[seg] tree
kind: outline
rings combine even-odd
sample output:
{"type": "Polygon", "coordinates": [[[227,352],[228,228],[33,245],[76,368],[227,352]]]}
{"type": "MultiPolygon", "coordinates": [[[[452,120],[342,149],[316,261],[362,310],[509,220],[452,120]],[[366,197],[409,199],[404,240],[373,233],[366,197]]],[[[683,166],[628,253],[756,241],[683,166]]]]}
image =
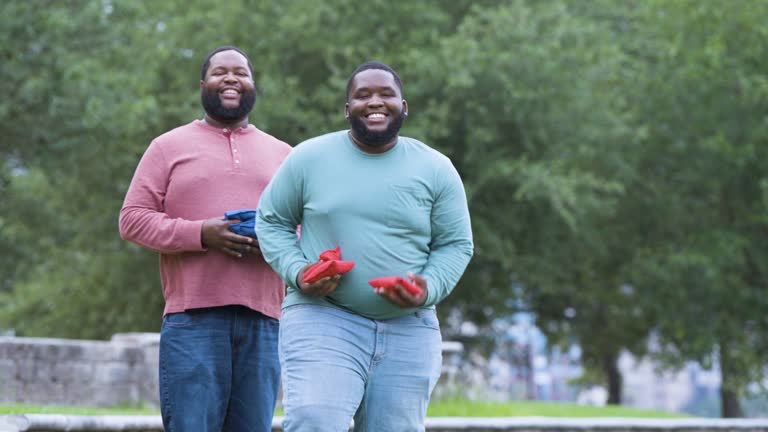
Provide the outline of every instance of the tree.
{"type": "Polygon", "coordinates": [[[659,318],[655,324],[663,346],[662,358],[674,366],[688,360],[719,364],[722,377],[722,416],[741,416],[739,398],[748,383],[762,380],[768,345],[764,336],[768,323],[765,290],[768,275],[766,265],[766,194],[765,113],[768,106],[768,85],[764,74],[766,54],[761,23],[768,14],[768,5],[762,2],[748,1],[725,5],[712,2],[641,2],[625,11],[623,44],[636,65],[630,102],[645,132],[641,143],[646,150],[637,163],[638,182],[630,190],[647,217],[645,243],[638,246],[635,262],[626,269],[632,283],[645,298],[645,308],[659,318]]]}
{"type": "Polygon", "coordinates": [[[41,9],[32,2],[7,2],[0,4],[0,89],[6,97],[0,100],[0,245],[0,326],[28,335],[104,338],[118,331],[157,330],[162,308],[156,254],[119,240],[116,227],[119,208],[136,164],[152,138],[201,114],[198,87],[201,60],[211,49],[228,43],[242,47],[253,60],[259,98],[250,122],[293,144],[323,132],[344,128],[343,99],[348,75],[359,64],[372,58],[392,64],[403,77],[411,114],[402,133],[421,139],[449,156],[466,182],[476,244],[475,256],[458,288],[439,309],[483,324],[522,308],[531,311],[552,342],[581,344],[589,373],[608,383],[611,402],[620,403],[622,390],[616,360],[623,349],[643,356],[650,332],[660,336],[663,360],[672,367],[691,359],[721,365],[725,416],[738,414],[737,398],[747,383],[759,379],[768,354],[765,289],[768,186],[765,161],[766,101],[765,2],[746,0],[730,5],[696,1],[588,2],[516,0],[508,2],[458,0],[450,2],[369,0],[364,14],[347,0],[226,2],[212,12],[204,1],[124,2],[94,1],[54,2],[41,9]]]}
{"type": "Polygon", "coordinates": [[[594,366],[610,384],[612,404],[620,402],[620,379],[616,363],[620,350],[627,347],[641,354],[650,324],[636,315],[643,312],[632,306],[635,300],[619,278],[621,259],[628,260],[621,236],[633,227],[628,224],[606,225],[616,221],[617,204],[623,195],[624,166],[620,154],[632,133],[623,109],[621,50],[606,29],[574,12],[567,2],[516,2],[501,6],[472,8],[454,35],[444,38],[439,53],[416,64],[415,77],[422,77],[410,105],[426,106],[428,111],[416,119],[421,135],[451,157],[465,180],[473,222],[477,252],[467,273],[446,306],[460,308],[469,319],[480,322],[521,307],[530,307],[550,340],[582,344],[586,366],[594,366]],[[512,301],[514,285],[520,286],[519,302],[512,301]]]}
{"type": "Polygon", "coordinates": [[[400,56],[412,56],[440,40],[440,32],[450,30],[470,1],[458,1],[446,8],[436,1],[410,3],[394,11],[388,1],[375,0],[365,4],[369,11],[379,13],[380,32],[371,32],[371,22],[360,22],[357,8],[341,0],[323,3],[299,0],[290,2],[229,2],[211,13],[206,2],[58,2],[39,9],[33,3],[5,2],[0,23],[4,35],[2,88],[9,97],[0,102],[0,132],[5,138],[0,149],[0,160],[7,162],[3,167],[3,190],[12,196],[2,204],[0,243],[14,245],[0,269],[4,288],[0,325],[26,335],[104,338],[117,331],[157,330],[162,308],[156,254],[120,240],[115,229],[119,208],[136,164],[152,138],[199,115],[198,77],[203,56],[218,45],[235,44],[245,49],[253,59],[259,99],[251,122],[294,144],[310,136],[344,126],[343,97],[347,76],[359,63],[374,57],[398,64],[400,56]],[[394,18],[402,27],[384,26],[394,18]],[[22,210],[31,216],[20,218],[14,213],[22,210]],[[403,52],[398,44],[415,47],[403,52]]]}

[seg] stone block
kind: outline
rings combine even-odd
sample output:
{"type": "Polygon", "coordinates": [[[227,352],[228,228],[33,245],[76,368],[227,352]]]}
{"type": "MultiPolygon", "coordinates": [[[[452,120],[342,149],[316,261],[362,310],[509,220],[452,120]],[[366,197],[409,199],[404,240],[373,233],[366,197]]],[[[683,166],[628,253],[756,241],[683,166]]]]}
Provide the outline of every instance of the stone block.
{"type": "MultiPolygon", "coordinates": [[[[101,406],[130,403],[144,403],[155,407],[159,406],[158,368],[159,364],[159,333],[126,333],[114,335],[111,341],[97,341],[42,338],[20,338],[9,336],[0,336],[0,401],[5,403],[58,404],[101,406]]],[[[462,353],[461,345],[446,343],[444,361],[462,353]]]]}

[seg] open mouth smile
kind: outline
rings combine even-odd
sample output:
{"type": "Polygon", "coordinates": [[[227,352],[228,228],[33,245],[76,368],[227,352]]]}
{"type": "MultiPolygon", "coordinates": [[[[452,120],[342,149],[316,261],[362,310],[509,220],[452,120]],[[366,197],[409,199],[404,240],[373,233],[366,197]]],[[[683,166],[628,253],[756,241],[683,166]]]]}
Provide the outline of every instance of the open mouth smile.
{"type": "Polygon", "coordinates": [[[372,113],[365,116],[368,121],[372,123],[379,123],[385,121],[387,117],[388,116],[383,113],[372,113]]]}

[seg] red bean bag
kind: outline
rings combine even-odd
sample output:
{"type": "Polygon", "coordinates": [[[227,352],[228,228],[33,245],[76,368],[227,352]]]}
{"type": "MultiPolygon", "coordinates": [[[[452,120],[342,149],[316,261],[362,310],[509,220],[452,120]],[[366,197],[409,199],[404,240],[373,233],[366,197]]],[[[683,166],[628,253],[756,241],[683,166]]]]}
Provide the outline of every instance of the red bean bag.
{"type": "Polygon", "coordinates": [[[401,284],[411,295],[419,295],[423,292],[420,287],[410,280],[399,276],[387,276],[383,277],[380,277],[369,280],[368,283],[375,288],[381,288],[390,290],[394,289],[396,284],[401,284]]]}
{"type": "Polygon", "coordinates": [[[341,255],[340,248],[338,245],[335,249],[323,251],[320,255],[319,262],[308,268],[303,275],[303,281],[306,283],[313,283],[318,281],[323,278],[349,272],[354,267],[355,263],[351,261],[341,261],[341,255]]]}
{"type": "Polygon", "coordinates": [[[322,261],[341,260],[340,246],[337,246],[335,249],[327,250],[323,252],[319,255],[319,260],[322,261]]]}

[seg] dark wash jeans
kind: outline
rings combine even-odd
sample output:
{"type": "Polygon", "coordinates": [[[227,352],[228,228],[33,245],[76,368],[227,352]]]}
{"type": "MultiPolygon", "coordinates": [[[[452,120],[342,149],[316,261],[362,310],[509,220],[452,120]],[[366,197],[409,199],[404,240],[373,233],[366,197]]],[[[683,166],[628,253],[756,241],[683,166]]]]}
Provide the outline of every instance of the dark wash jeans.
{"type": "Polygon", "coordinates": [[[279,321],[242,306],[226,306],[192,310],[166,315],[162,322],[159,362],[159,378],[161,411],[165,432],[217,432],[270,431],[278,391],[280,370],[278,355],[279,321]]]}

